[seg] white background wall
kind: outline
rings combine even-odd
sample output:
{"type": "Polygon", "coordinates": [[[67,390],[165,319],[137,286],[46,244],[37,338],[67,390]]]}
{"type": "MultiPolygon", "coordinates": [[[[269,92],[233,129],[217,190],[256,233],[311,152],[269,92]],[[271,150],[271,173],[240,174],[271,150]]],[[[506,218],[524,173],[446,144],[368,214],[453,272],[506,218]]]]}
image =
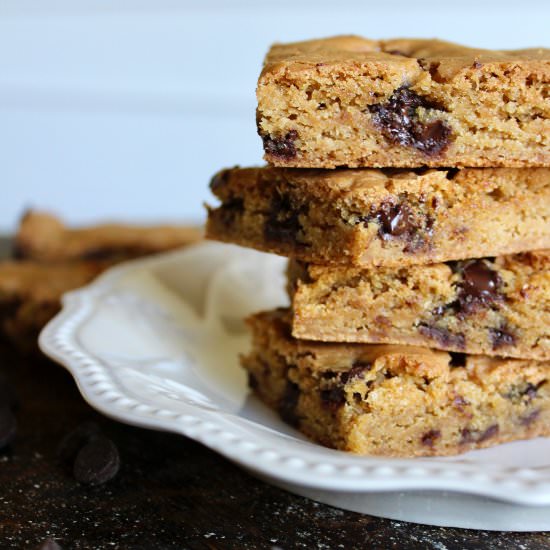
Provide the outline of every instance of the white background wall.
{"type": "Polygon", "coordinates": [[[550,1],[465,0],[448,4],[443,0],[338,1],[240,0],[235,1],[115,0],[0,0],[0,230],[12,230],[22,209],[28,206],[54,209],[75,224],[110,218],[152,221],[161,219],[195,221],[203,220],[202,202],[208,198],[207,184],[212,173],[220,167],[261,163],[261,149],[255,126],[254,87],[264,53],[273,41],[295,40],[341,33],[355,33],[371,37],[413,36],[440,37],[482,47],[509,48],[550,45],[550,1]]]}

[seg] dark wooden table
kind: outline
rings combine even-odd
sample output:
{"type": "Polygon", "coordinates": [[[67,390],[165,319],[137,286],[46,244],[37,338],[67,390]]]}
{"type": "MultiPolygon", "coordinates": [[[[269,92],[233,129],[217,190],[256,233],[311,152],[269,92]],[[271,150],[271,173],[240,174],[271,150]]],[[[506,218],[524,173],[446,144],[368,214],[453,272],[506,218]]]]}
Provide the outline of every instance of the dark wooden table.
{"type": "Polygon", "coordinates": [[[287,493],[257,480],[215,453],[184,437],[129,427],[100,416],[83,401],[70,375],[62,368],[40,357],[24,358],[3,343],[0,347],[0,371],[14,386],[21,403],[17,411],[18,433],[14,444],[0,452],[0,548],[32,549],[48,538],[54,539],[64,549],[156,549],[189,548],[193,549],[314,548],[423,549],[451,550],[474,549],[550,549],[550,534],[501,533],[429,527],[380,519],[342,511],[287,493]],[[116,478],[99,488],[82,486],[60,465],[56,457],[56,449],[64,435],[80,423],[94,419],[117,445],[121,456],[121,469],[116,478]]]}

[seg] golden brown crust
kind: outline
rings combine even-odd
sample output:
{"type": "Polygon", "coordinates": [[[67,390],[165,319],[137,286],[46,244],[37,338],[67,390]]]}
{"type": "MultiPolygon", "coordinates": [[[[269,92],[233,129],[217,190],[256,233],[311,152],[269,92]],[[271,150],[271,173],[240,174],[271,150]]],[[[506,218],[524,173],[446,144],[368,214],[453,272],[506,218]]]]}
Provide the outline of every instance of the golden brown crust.
{"type": "Polygon", "coordinates": [[[289,44],[275,44],[268,54],[257,87],[259,132],[264,142],[266,160],[277,166],[332,168],[338,167],[493,166],[550,166],[550,105],[548,101],[550,82],[550,50],[541,48],[511,51],[494,51],[471,48],[438,40],[406,39],[375,41],[353,35],[289,44]],[[405,110],[408,114],[403,121],[399,115],[405,110]]]}
{"type": "Polygon", "coordinates": [[[328,446],[361,454],[397,456],[425,456],[454,454],[499,443],[550,434],[550,362],[470,356],[456,356],[423,348],[353,344],[327,344],[294,339],[290,336],[289,311],[278,310],[255,315],[249,321],[253,334],[253,350],[241,359],[249,375],[251,388],[270,406],[278,410],[282,417],[316,441],[328,446]]]}
{"type": "Polygon", "coordinates": [[[476,169],[411,171],[407,170],[301,170],[266,167],[225,170],[214,176],[211,185],[212,191],[222,202],[221,206],[209,210],[206,236],[319,264],[367,266],[401,266],[507,254],[550,247],[550,169],[476,169]]]}
{"type": "Polygon", "coordinates": [[[165,251],[185,246],[198,241],[202,238],[202,231],[199,227],[159,225],[155,226],[136,226],[120,224],[106,224],[85,228],[69,228],[57,217],[45,212],[28,211],[22,218],[15,242],[15,253],[18,258],[49,262],[89,259],[100,259],[122,260],[165,251]]]}

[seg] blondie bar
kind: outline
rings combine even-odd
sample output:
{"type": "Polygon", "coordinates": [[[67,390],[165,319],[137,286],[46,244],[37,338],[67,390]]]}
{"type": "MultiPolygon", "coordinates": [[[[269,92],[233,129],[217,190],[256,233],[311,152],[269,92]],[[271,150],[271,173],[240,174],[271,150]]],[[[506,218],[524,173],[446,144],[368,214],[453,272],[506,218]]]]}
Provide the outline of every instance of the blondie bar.
{"type": "Polygon", "coordinates": [[[211,189],[221,202],[220,207],[208,209],[207,237],[230,242],[319,264],[402,266],[514,253],[523,251],[550,248],[550,168],[514,169],[476,169],[382,170],[378,169],[304,170],[265,167],[225,170],[216,175],[211,182],[211,189]]]}
{"type": "Polygon", "coordinates": [[[402,39],[376,41],[354,36],[340,36],[331,38],[288,44],[275,44],[268,53],[257,86],[257,122],[267,161],[276,166],[324,168],[346,167],[403,167],[432,166],[509,167],[550,166],[550,50],[541,48],[513,51],[495,51],[475,49],[438,40],[402,39]]]}
{"type": "Polygon", "coordinates": [[[542,360],[550,360],[550,250],[501,257],[396,268],[352,268],[319,266],[291,261],[289,269],[289,290],[293,308],[292,331],[293,337],[321,341],[404,344],[431,347],[451,351],[542,360]]]}
{"type": "Polygon", "coordinates": [[[463,355],[415,347],[355,344],[333,344],[296,340],[291,337],[287,310],[260,313],[248,320],[253,332],[253,350],[241,360],[249,375],[250,388],[267,404],[278,411],[283,419],[323,445],[360,454],[399,456],[449,455],[510,441],[550,434],[550,362],[463,355]]]}
{"type": "Polygon", "coordinates": [[[48,262],[56,262],[74,260],[106,260],[117,261],[170,250],[194,243],[202,239],[202,230],[192,226],[170,226],[166,225],[144,226],[117,224],[107,224],[91,226],[86,228],[69,228],[58,218],[48,213],[35,211],[29,211],[22,217],[15,241],[14,254],[17,258],[48,262]]]}

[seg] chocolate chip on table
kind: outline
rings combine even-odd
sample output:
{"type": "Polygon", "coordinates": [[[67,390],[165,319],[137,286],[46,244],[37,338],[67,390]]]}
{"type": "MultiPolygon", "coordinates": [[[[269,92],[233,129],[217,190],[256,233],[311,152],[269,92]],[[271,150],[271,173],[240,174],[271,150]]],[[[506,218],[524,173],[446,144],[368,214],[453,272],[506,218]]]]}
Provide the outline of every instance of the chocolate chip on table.
{"type": "Polygon", "coordinates": [[[428,155],[436,155],[442,152],[450,143],[451,129],[444,121],[440,120],[425,123],[420,121],[417,112],[418,108],[437,110],[443,110],[432,101],[415,93],[407,87],[403,86],[397,89],[385,103],[370,105],[368,109],[372,115],[373,123],[389,141],[414,148],[428,155]]]}
{"type": "Polygon", "coordinates": [[[14,439],[16,434],[17,428],[17,423],[12,411],[10,407],[5,405],[0,407],[0,450],[9,445],[14,439]]]}
{"type": "Polygon", "coordinates": [[[80,450],[93,439],[100,437],[101,433],[99,426],[94,422],[84,422],[66,435],[61,441],[57,449],[57,458],[63,463],[70,466],[72,468],[74,461],[80,450]]]}
{"type": "Polygon", "coordinates": [[[75,479],[83,484],[92,485],[100,485],[114,478],[118,472],[120,465],[120,461],[118,449],[111,440],[103,436],[100,436],[89,441],[79,452],[75,460],[73,471],[75,479]]]}
{"type": "Polygon", "coordinates": [[[275,137],[268,135],[262,136],[263,143],[265,152],[276,159],[283,160],[291,160],[296,157],[297,153],[295,142],[298,136],[297,130],[291,130],[282,137],[275,137]]]}

